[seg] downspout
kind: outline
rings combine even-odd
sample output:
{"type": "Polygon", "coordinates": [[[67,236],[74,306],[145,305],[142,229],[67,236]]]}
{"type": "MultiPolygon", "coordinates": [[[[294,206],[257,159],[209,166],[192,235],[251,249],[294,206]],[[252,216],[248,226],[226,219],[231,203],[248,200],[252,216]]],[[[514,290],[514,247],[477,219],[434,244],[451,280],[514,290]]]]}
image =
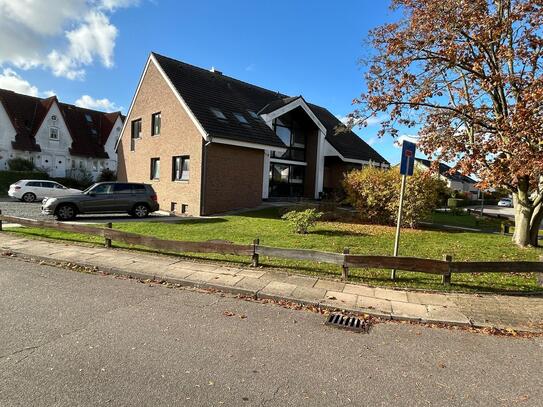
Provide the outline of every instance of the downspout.
{"type": "Polygon", "coordinates": [[[204,215],[205,205],[205,186],[207,179],[206,180],[207,158],[207,153],[206,155],[207,146],[211,144],[213,139],[209,135],[207,141],[203,140],[202,156],[201,165],[201,180],[200,185],[201,183],[200,200],[200,216],[204,215]]]}

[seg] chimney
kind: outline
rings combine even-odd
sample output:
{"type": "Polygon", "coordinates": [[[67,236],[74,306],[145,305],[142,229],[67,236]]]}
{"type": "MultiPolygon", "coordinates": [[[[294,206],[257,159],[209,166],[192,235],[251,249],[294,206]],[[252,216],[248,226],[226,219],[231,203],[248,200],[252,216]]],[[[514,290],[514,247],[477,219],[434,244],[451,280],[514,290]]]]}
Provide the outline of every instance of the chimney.
{"type": "Polygon", "coordinates": [[[210,72],[214,73],[218,75],[222,75],[222,71],[217,70],[216,68],[212,66],[210,70],[210,72]]]}

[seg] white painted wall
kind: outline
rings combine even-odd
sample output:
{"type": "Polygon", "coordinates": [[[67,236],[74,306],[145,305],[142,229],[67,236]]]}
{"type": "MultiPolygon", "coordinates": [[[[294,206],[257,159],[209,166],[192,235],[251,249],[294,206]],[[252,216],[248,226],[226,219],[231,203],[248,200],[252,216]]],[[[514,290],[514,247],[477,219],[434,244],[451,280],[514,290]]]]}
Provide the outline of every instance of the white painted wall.
{"type": "Polygon", "coordinates": [[[104,148],[109,157],[109,160],[105,160],[105,167],[115,171],[117,170],[117,165],[118,161],[116,149],[116,143],[120,136],[122,131],[123,123],[120,117],[118,117],[113,127],[105,145],[104,148]]]}
{"type": "Polygon", "coordinates": [[[7,161],[11,158],[13,158],[13,154],[12,143],[15,139],[16,132],[4,108],[2,103],[0,103],[0,170],[7,170],[7,161]]]}

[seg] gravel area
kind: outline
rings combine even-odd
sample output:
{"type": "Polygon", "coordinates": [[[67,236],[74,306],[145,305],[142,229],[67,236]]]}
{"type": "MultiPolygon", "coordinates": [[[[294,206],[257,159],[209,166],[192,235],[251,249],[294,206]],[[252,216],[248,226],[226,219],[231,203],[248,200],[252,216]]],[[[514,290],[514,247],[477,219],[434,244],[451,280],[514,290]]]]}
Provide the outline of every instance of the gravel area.
{"type": "Polygon", "coordinates": [[[41,214],[41,202],[30,203],[26,203],[8,198],[2,198],[0,201],[0,209],[2,210],[2,214],[13,216],[35,219],[54,219],[50,216],[46,216],[41,214]]]}

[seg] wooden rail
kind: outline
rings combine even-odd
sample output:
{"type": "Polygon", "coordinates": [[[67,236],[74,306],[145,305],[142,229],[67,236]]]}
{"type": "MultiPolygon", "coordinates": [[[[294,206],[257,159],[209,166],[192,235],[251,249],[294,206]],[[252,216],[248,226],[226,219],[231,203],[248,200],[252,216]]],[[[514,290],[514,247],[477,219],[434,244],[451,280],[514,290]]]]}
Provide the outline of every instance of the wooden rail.
{"type": "MultiPolygon", "coordinates": [[[[379,256],[350,254],[348,247],[341,253],[324,252],[315,250],[279,248],[260,245],[259,239],[255,239],[253,244],[247,245],[213,241],[202,242],[170,240],[113,229],[110,222],[103,227],[99,227],[51,221],[45,221],[2,215],[0,210],[0,232],[2,228],[2,222],[12,223],[30,227],[49,228],[68,232],[98,236],[105,238],[105,247],[111,247],[111,242],[116,241],[136,246],[141,246],[158,250],[186,253],[212,253],[251,256],[252,266],[258,266],[261,256],[291,259],[333,264],[341,266],[343,279],[348,279],[349,268],[366,268],[391,269],[440,275],[444,284],[449,284],[453,273],[543,273],[543,261],[491,262],[453,262],[451,256],[445,255],[443,260],[439,260],[409,257],[379,256]]],[[[538,279],[539,284],[543,286],[543,274],[539,274],[538,279]]]]}

